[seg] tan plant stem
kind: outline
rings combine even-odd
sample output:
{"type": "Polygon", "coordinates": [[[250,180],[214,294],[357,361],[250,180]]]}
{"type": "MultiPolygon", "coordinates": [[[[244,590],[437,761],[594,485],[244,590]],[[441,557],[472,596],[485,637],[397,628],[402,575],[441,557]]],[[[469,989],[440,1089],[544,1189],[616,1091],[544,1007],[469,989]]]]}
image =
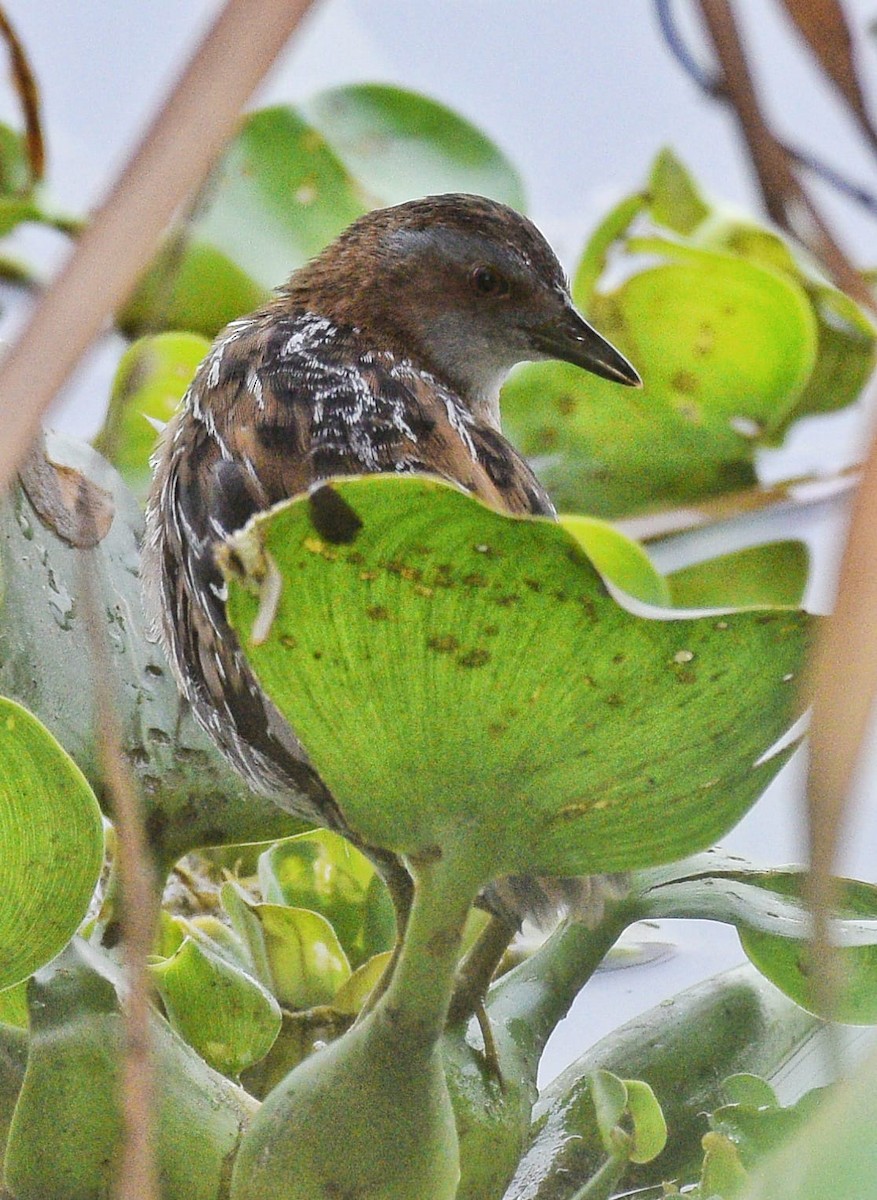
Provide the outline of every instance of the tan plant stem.
{"type": "Polygon", "coordinates": [[[844,826],[852,781],[873,710],[877,683],[877,639],[874,635],[877,601],[877,443],[873,444],[863,469],[840,570],[835,610],[823,623],[811,663],[810,681],[813,709],[808,799],[811,857],[810,898],[815,917],[814,952],[820,969],[813,974],[824,1005],[830,1010],[837,986],[828,922],[834,893],[833,876],[837,868],[837,848],[844,826]]]}
{"type": "Polygon", "coordinates": [[[228,0],[97,214],[0,367],[0,417],[5,435],[0,440],[0,490],[6,487],[37,431],[41,415],[111,314],[120,305],[146,266],[176,210],[202,181],[234,127],[240,110],[315,0],[228,0]]]}
{"type": "MultiPolygon", "coordinates": [[[[79,593],[91,656],[102,774],[110,801],[116,836],[115,868],[121,902],[120,923],[126,972],[127,993],[124,1005],[125,1048],[119,1098],[122,1117],[122,1142],[113,1192],[113,1200],[159,1200],[159,1181],[155,1150],[155,1083],[149,1032],[150,984],[146,963],[152,950],[158,906],[154,874],[141,810],[140,797],[122,748],[118,698],[113,687],[114,674],[96,585],[99,569],[92,549],[79,550],[79,593]]],[[[90,507],[80,505],[82,544],[96,541],[88,527],[94,523],[90,507]]]]}

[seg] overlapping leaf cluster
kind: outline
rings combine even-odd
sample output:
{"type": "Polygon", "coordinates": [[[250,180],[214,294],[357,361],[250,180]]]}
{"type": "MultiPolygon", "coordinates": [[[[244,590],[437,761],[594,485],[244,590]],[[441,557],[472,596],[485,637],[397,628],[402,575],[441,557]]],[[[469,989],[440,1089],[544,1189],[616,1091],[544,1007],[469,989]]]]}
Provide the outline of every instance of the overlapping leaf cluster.
{"type": "MultiPolygon", "coordinates": [[[[188,227],[172,235],[118,321],[130,334],[148,332],[123,359],[100,444],[126,482],[89,449],[55,440],[50,453],[109,490],[116,519],[90,560],[116,676],[125,757],[141,787],[150,842],[162,871],[199,846],[233,847],[214,857],[188,859],[170,887],[150,969],[157,989],[152,1026],[159,1081],[158,1156],[166,1198],[297,1197],[294,1165],[327,1157],[341,1179],[398,1156],[403,1178],[375,1196],[423,1200],[401,1148],[429,1142],[430,1112],[453,1123],[440,1165],[426,1163],[432,1200],[555,1200],[672,1178],[730,1197],[759,1147],[790,1121],[738,1086],[729,1112],[717,1080],[752,1070],[771,1078],[813,1034],[800,875],[699,851],[737,821],[789,757],[771,746],[794,721],[809,620],[796,610],[807,579],[806,551],[797,543],[762,544],[663,577],[643,549],[598,517],[664,506],[756,484],[756,449],[780,441],[794,419],[852,403],[873,365],[874,333],[864,316],[773,232],[712,210],[672,154],[659,157],[645,190],[623,202],[592,237],[575,277],[575,298],[640,367],[648,387],[636,398],[559,365],[525,367],[506,389],[509,429],[570,515],[560,525],[502,517],[450,488],[414,478],[347,481],[337,488],[362,523],[354,544],[332,545],[314,528],[305,498],[262,519],[241,537],[237,559],[250,567],[231,581],[233,617],[263,683],[294,724],[358,835],[418,860],[437,845],[471,887],[506,871],[632,870],[627,894],[612,896],[597,927],[565,926],[492,988],[485,1002],[502,1082],[487,1067],[479,1028],[465,1019],[427,1042],[423,1068],[381,1059],[381,1002],[344,1038],[388,962],[394,927],[388,898],[370,863],[334,834],[310,831],[245,790],[185,713],[140,611],[136,572],[139,510],[155,423],[168,419],[210,337],[368,207],[438,190],[480,191],[523,208],[517,173],[482,134],[434,102],[392,88],[357,86],[248,116],[188,227]],[[733,924],[756,967],[696,988],[597,1045],[536,1100],[536,1067],[547,1037],[621,932],[641,917],[704,917],[733,924]],[[296,1146],[284,1132],[301,1062],[318,1099],[321,1061],[342,1080],[334,1104],[296,1146]],[[367,1064],[366,1087],[404,1094],[386,1131],[343,1090],[367,1064]],[[248,636],[264,598],[258,585],[267,559],[287,582],[255,645],[248,636]],[[268,1175],[230,1179],[243,1135],[245,1163],[267,1150],[268,1175]],[[337,1128],[362,1136],[363,1150],[344,1163],[337,1128]],[[657,608],[642,617],[605,584],[657,608]],[[622,282],[597,288],[606,268],[621,263],[622,282]],[[681,617],[686,606],[745,610],[681,617]],[[312,1052],[335,1038],[332,1058],[312,1052]]],[[[87,683],[91,669],[77,552],[41,520],[23,489],[0,503],[0,713],[0,828],[5,849],[0,872],[0,1133],[6,1190],[18,1200],[109,1195],[119,1147],[123,984],[114,943],[113,877],[78,936],[101,865],[103,770],[87,683]]],[[[849,882],[836,927],[848,968],[842,1019],[874,1021],[877,889],[849,882]]],[[[75,230],[28,181],[17,136],[3,130],[2,231],[29,219],[75,230]]],[[[428,1016],[430,996],[413,994],[405,1004],[428,1016]]]]}

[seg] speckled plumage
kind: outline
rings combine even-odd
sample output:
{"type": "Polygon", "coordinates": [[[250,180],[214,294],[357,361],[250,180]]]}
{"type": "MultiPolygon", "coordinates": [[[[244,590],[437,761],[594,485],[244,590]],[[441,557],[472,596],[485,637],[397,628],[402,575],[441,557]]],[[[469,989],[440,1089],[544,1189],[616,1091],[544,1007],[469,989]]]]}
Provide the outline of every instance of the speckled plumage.
{"type": "Polygon", "coordinates": [[[161,444],[147,516],[144,569],[148,600],[177,679],[196,716],[254,788],[305,818],[344,828],[339,813],[292,732],[259,688],[225,619],[223,582],[214,558],[215,546],[255,514],[332,476],[381,472],[426,472],[443,477],[505,512],[553,515],[552,503],[530,468],[499,431],[498,388],[509,367],[524,358],[565,357],[624,382],[635,382],[633,369],[573,312],[557,259],[535,227],[510,209],[478,197],[431,197],[365,216],[290,281],[265,308],[229,324],[204,360],[161,444]],[[477,273],[487,270],[493,291],[485,292],[477,273]]]}

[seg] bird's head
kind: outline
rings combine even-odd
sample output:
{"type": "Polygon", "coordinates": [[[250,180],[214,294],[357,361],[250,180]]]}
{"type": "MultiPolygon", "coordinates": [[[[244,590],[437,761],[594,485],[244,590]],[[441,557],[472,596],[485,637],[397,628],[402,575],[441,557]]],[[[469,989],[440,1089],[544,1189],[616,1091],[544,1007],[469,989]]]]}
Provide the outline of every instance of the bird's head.
{"type": "Polygon", "coordinates": [[[573,304],[563,271],[549,244],[532,222],[507,206],[478,196],[448,193],[374,211],[359,219],[291,282],[290,295],[307,295],[327,317],[361,328],[374,343],[406,357],[448,383],[478,412],[496,418],[499,387],[512,367],[518,362],[558,358],[621,384],[637,386],[641,381],[631,364],[580,315],[573,304]]]}

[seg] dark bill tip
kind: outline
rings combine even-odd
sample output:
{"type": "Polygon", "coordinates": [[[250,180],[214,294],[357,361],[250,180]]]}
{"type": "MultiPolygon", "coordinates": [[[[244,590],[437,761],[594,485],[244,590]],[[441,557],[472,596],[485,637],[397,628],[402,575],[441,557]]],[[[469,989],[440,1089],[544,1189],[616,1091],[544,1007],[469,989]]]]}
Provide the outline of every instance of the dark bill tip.
{"type": "Polygon", "coordinates": [[[631,363],[607,340],[601,335],[570,305],[561,318],[546,328],[539,330],[534,338],[534,346],[546,357],[571,363],[605,379],[627,386],[642,387],[642,379],[631,363]]]}

